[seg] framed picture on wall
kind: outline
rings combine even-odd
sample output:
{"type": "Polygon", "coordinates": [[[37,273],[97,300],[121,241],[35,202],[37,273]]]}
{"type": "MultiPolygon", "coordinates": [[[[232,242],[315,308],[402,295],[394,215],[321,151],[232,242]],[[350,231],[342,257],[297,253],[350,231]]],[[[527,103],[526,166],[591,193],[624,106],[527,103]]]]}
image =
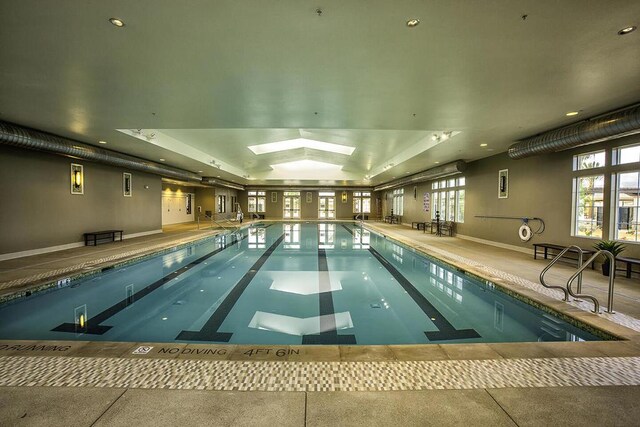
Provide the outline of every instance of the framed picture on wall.
{"type": "Polygon", "coordinates": [[[75,164],[71,163],[71,194],[81,195],[84,194],[84,185],[83,166],[79,164],[75,164]]]}
{"type": "Polygon", "coordinates": [[[504,169],[499,171],[498,178],[498,198],[508,198],[508,169],[504,169]]]}
{"type": "Polygon", "coordinates": [[[306,203],[312,203],[312,192],[306,192],[306,203]]]}
{"type": "Polygon", "coordinates": [[[132,177],[131,173],[123,173],[123,195],[126,197],[131,197],[132,195],[132,177]]]}
{"type": "Polygon", "coordinates": [[[272,203],[276,203],[277,201],[277,192],[271,192],[271,201],[272,203]]]}

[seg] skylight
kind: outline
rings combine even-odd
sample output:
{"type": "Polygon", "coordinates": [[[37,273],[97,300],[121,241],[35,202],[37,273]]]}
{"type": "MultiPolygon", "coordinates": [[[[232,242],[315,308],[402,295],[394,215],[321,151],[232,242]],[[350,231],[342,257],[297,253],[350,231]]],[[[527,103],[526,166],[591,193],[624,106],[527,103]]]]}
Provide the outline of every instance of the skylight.
{"type": "Polygon", "coordinates": [[[302,148],[307,148],[351,156],[355,149],[354,147],[318,141],[301,138],[294,139],[271,143],[249,146],[248,147],[253,153],[257,155],[302,148]]]}
{"type": "Polygon", "coordinates": [[[271,166],[274,170],[289,171],[315,171],[316,174],[319,171],[338,171],[342,169],[342,166],[328,163],[311,160],[298,160],[300,161],[295,161],[272,165],[271,166]]]}

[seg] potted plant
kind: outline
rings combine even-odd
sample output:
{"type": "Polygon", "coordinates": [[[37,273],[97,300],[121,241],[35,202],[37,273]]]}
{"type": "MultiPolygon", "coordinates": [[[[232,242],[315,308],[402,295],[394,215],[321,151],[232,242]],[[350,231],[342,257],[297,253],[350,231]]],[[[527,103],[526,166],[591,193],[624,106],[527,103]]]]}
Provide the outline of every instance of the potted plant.
{"type": "MultiPolygon", "coordinates": [[[[605,250],[611,253],[615,259],[623,250],[624,252],[625,246],[620,242],[603,240],[594,245],[594,248],[598,250],[605,250]]],[[[603,275],[609,276],[610,268],[610,261],[608,257],[605,257],[605,261],[603,262],[602,267],[603,275]]],[[[614,270],[615,268],[615,262],[614,264],[614,270]]]]}

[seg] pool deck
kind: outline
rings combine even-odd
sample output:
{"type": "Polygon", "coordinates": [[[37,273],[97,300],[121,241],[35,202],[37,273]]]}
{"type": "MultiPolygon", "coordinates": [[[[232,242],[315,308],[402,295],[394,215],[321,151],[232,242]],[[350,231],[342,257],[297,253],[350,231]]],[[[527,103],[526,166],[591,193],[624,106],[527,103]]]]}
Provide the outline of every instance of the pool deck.
{"type": "MultiPolygon", "coordinates": [[[[561,293],[540,287],[537,276],[549,260],[533,260],[533,255],[453,237],[438,237],[401,225],[367,222],[365,226],[493,282],[500,287],[620,337],[623,341],[382,346],[263,346],[141,343],[0,341],[0,425],[114,425],[183,422],[213,425],[481,425],[637,425],[640,414],[640,278],[616,277],[614,313],[592,314],[588,302],[561,302],[561,293]]],[[[196,231],[191,224],[167,228],[163,233],[92,247],[86,247],[0,262],[0,297],[68,277],[83,275],[209,236],[217,231],[196,231]]],[[[605,309],[608,281],[600,272],[586,270],[582,292],[596,294],[605,309]]],[[[550,283],[563,284],[575,269],[568,263],[561,263],[549,273],[550,283]]]]}

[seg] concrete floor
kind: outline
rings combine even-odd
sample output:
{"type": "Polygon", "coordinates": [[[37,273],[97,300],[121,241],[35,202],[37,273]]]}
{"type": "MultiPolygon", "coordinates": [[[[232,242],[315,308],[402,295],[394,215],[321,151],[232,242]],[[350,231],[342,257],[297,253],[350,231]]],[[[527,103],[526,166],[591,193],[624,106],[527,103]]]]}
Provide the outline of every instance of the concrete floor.
{"type": "MultiPolygon", "coordinates": [[[[242,392],[124,388],[64,387],[25,387],[0,387],[0,425],[73,425],[77,426],[182,423],[196,425],[268,425],[322,426],[379,425],[516,425],[525,426],[568,425],[640,425],[640,386],[488,388],[448,390],[327,392],[242,392]]],[[[170,246],[209,235],[211,231],[197,230],[190,224],[171,227],[164,233],[96,247],[86,247],[14,260],[0,262],[0,284],[79,265],[152,246],[170,246]]],[[[531,343],[496,345],[406,346],[393,350],[411,360],[451,358],[478,360],[486,358],[557,357],[585,357],[638,356],[638,343],[602,342],[594,355],[592,346],[565,345],[566,350],[556,353],[558,347],[531,343]],[[602,351],[608,344],[612,351],[602,351]],[[456,348],[464,352],[455,356],[456,348]]],[[[392,237],[446,251],[537,283],[539,274],[548,261],[533,259],[532,255],[452,237],[437,237],[400,225],[372,223],[371,227],[392,237]]],[[[637,278],[616,277],[615,310],[640,319],[640,286],[637,278]]],[[[605,301],[608,282],[598,271],[585,272],[583,290],[605,301]]],[[[560,263],[550,274],[551,281],[561,285],[574,270],[568,263],[560,263]]],[[[381,356],[365,349],[358,352],[358,360],[379,360],[381,356]]],[[[0,291],[5,293],[15,290],[16,286],[6,287],[0,291]]]]}

